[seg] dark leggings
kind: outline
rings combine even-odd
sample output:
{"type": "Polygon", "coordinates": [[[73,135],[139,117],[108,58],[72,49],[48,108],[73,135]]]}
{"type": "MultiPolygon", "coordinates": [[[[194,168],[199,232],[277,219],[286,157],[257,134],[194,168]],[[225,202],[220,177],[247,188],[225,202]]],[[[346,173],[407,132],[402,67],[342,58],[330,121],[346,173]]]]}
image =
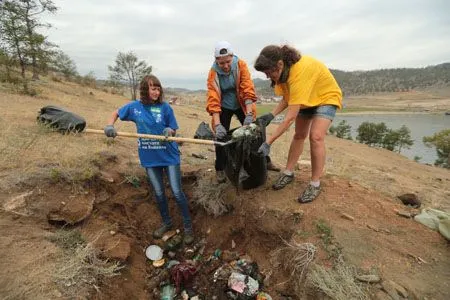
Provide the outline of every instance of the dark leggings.
{"type": "MultiPolygon", "coordinates": [[[[220,121],[227,131],[227,133],[230,129],[230,126],[233,115],[237,115],[236,116],[241,124],[242,125],[244,121],[245,117],[244,113],[241,109],[235,110],[231,110],[221,107],[222,110],[220,114],[220,121]]],[[[226,164],[226,153],[224,147],[216,146],[215,148],[216,156],[215,167],[216,171],[224,171],[226,164]]],[[[270,163],[270,158],[271,157],[267,156],[267,162],[270,163]]]]}

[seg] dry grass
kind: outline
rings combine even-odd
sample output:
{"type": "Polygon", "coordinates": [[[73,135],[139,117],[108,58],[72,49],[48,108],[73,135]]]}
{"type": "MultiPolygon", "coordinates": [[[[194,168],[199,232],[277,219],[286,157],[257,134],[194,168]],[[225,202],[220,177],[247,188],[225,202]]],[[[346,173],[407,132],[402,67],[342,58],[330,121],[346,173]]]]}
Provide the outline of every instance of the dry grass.
{"type": "Polygon", "coordinates": [[[226,190],[231,186],[228,182],[220,184],[213,182],[214,179],[203,176],[198,178],[196,188],[194,189],[193,198],[194,203],[204,208],[207,214],[217,217],[225,214],[229,212],[229,210],[224,200],[225,200],[226,190]]]}
{"type": "Polygon", "coordinates": [[[314,258],[317,249],[312,243],[298,243],[294,241],[289,243],[283,240],[285,247],[279,248],[271,252],[270,256],[271,258],[271,264],[276,268],[281,268],[290,274],[289,280],[290,280],[296,292],[300,294],[303,288],[304,279],[314,258]]]}
{"type": "Polygon", "coordinates": [[[369,297],[362,287],[355,279],[355,271],[345,263],[342,257],[339,257],[336,262],[333,268],[329,269],[319,265],[315,265],[312,267],[308,277],[309,282],[316,288],[320,290],[331,298],[337,300],[358,299],[362,300],[369,299],[369,297]]]}
{"type": "Polygon", "coordinates": [[[54,236],[50,237],[50,240],[53,241],[64,250],[62,255],[57,259],[57,266],[54,272],[54,280],[67,297],[76,297],[78,290],[88,286],[96,286],[97,281],[101,278],[110,278],[118,275],[123,266],[118,262],[111,262],[105,259],[100,258],[98,250],[94,249],[93,242],[86,243],[78,230],[65,230],[63,229],[56,232],[54,236]]]}
{"type": "MultiPolygon", "coordinates": [[[[37,124],[36,117],[41,107],[48,105],[57,105],[65,108],[84,117],[89,128],[102,128],[112,111],[119,106],[127,102],[125,98],[115,95],[108,94],[101,91],[87,88],[81,88],[73,83],[48,81],[44,79],[40,82],[41,94],[37,97],[30,97],[25,95],[0,93],[0,109],[4,112],[0,118],[0,126],[2,130],[0,137],[0,189],[6,190],[19,183],[26,182],[31,178],[39,178],[52,176],[55,172],[71,180],[82,179],[92,173],[90,159],[95,153],[108,149],[107,137],[82,134],[74,134],[62,135],[37,124]],[[91,90],[95,96],[90,95],[91,90]]],[[[119,143],[118,148],[134,148],[136,143],[131,139],[119,143]]],[[[116,127],[120,130],[131,130],[131,124],[121,123],[116,127]]]]}

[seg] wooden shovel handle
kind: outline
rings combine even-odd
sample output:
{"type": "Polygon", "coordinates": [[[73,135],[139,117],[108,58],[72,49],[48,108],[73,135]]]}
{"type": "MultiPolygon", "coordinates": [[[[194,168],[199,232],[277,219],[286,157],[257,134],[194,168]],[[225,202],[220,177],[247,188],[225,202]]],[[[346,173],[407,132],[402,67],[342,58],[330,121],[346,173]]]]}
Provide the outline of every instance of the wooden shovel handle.
{"type": "MultiPolygon", "coordinates": [[[[143,138],[154,139],[158,140],[176,142],[187,143],[191,143],[211,145],[216,145],[223,146],[225,143],[209,140],[195,139],[191,138],[175,137],[167,137],[159,135],[144,134],[125,132],[117,132],[117,136],[129,137],[138,138],[143,138]]],[[[104,135],[104,131],[102,130],[92,129],[88,129],[88,128],[84,130],[84,132],[89,133],[100,134],[104,135]]]]}

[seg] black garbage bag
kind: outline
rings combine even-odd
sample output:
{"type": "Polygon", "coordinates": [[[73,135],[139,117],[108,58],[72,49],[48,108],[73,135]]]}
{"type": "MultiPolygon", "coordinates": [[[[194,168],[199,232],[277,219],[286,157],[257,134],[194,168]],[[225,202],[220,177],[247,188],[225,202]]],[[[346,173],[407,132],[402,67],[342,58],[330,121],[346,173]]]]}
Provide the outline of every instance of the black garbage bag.
{"type": "MultiPolygon", "coordinates": [[[[258,124],[258,129],[253,136],[245,136],[234,141],[230,142],[223,146],[226,154],[226,160],[225,173],[232,184],[237,187],[241,187],[244,189],[251,189],[263,185],[267,179],[267,161],[266,157],[261,155],[257,152],[259,148],[264,141],[266,136],[265,131],[265,126],[258,124]]],[[[237,128],[228,132],[226,141],[230,141],[233,133],[237,128]]]]}
{"type": "Polygon", "coordinates": [[[71,112],[59,107],[50,105],[41,108],[39,113],[37,117],[38,122],[42,123],[53,128],[62,133],[73,132],[79,132],[83,131],[86,126],[86,122],[84,118],[71,112]]]}
{"type": "Polygon", "coordinates": [[[203,121],[199,124],[199,125],[195,133],[194,138],[196,139],[213,140],[215,136],[214,135],[208,124],[203,121]]]}

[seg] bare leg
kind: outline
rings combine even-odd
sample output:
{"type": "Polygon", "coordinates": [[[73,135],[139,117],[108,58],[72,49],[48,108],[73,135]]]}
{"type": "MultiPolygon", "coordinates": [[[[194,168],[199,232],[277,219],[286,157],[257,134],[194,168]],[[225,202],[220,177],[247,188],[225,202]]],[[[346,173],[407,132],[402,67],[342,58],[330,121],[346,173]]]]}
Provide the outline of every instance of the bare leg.
{"type": "Polygon", "coordinates": [[[315,117],[312,121],[310,132],[310,140],[311,160],[312,170],[311,181],[319,181],[322,174],[325,164],[326,153],[325,146],[325,138],[327,130],[331,123],[331,120],[325,118],[315,117]]]}
{"type": "Polygon", "coordinates": [[[288,158],[286,166],[287,171],[293,172],[296,164],[299,158],[303,151],[304,142],[307,137],[311,127],[312,119],[308,119],[297,117],[295,123],[295,132],[289,149],[288,158]]]}

